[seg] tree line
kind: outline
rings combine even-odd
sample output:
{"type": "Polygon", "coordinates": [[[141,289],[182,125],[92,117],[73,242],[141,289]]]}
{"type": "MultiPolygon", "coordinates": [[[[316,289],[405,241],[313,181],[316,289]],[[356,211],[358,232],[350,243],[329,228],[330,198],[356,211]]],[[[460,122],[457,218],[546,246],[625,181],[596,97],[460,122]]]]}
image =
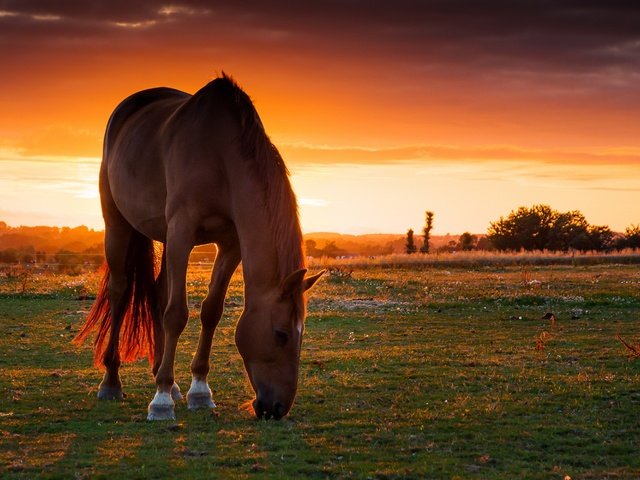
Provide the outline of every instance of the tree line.
{"type": "MultiPolygon", "coordinates": [[[[521,207],[513,211],[507,216],[490,223],[486,237],[480,238],[465,231],[454,244],[444,247],[449,251],[458,250],[539,251],[594,251],[605,252],[614,250],[633,249],[640,249],[640,225],[629,225],[623,234],[613,232],[607,225],[591,225],[580,211],[559,212],[543,204],[530,207],[521,207]]],[[[433,226],[434,212],[427,212],[427,219],[423,232],[423,246],[420,250],[421,253],[429,253],[428,245],[430,232],[433,226]]],[[[406,253],[412,254],[417,252],[413,230],[409,229],[406,235],[406,253]]]]}
{"type": "Polygon", "coordinates": [[[634,225],[627,227],[624,234],[616,234],[608,226],[600,225],[591,225],[580,211],[559,212],[546,205],[535,205],[529,208],[521,207],[511,212],[508,216],[491,223],[487,233],[487,238],[493,247],[498,250],[523,250],[530,251],[537,250],[560,251],[601,251],[621,250],[627,248],[635,249],[640,248],[640,226],[634,225]]]}
{"type": "Polygon", "coordinates": [[[103,232],[90,229],[85,226],[74,227],[28,226],[12,227],[0,220],[0,265],[12,265],[19,264],[56,272],[78,272],[88,268],[96,268],[103,263],[103,232]]]}

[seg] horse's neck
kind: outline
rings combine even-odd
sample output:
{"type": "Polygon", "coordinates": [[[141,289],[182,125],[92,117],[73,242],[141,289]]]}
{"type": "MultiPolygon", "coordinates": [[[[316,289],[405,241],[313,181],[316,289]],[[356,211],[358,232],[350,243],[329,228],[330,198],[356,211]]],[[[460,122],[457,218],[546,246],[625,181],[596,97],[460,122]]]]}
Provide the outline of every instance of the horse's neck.
{"type": "Polygon", "coordinates": [[[251,216],[246,219],[236,221],[236,227],[238,231],[242,256],[242,266],[246,293],[249,296],[254,294],[259,295],[266,293],[278,286],[278,262],[277,249],[269,224],[266,212],[252,212],[251,216]],[[258,218],[263,216],[266,218],[258,218]]]}
{"type": "MultiPolygon", "coordinates": [[[[245,288],[247,296],[260,295],[270,292],[279,287],[282,275],[287,275],[292,272],[280,272],[281,264],[277,242],[282,242],[286,239],[276,237],[273,230],[275,222],[265,207],[256,208],[256,204],[262,203],[262,192],[264,187],[257,182],[252,175],[240,175],[233,182],[234,194],[234,221],[240,242],[245,288]]],[[[300,263],[302,263],[302,256],[300,252],[300,263]]]]}

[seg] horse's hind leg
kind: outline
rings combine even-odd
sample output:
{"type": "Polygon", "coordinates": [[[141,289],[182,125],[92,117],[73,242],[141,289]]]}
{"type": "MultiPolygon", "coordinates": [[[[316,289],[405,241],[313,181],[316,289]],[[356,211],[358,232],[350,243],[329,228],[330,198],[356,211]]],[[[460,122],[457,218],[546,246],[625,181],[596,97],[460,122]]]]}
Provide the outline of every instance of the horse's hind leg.
{"type": "Polygon", "coordinates": [[[191,364],[191,369],[193,378],[191,386],[187,395],[188,408],[191,409],[216,407],[212,397],[212,393],[207,381],[210,365],[209,359],[214,332],[223,313],[225,295],[232,275],[240,261],[240,252],[238,244],[228,248],[218,247],[218,252],[215,261],[208,293],[202,305],[201,314],[201,329],[198,348],[191,364]]]}
{"type": "Polygon", "coordinates": [[[119,339],[122,322],[128,306],[129,294],[131,283],[126,269],[127,253],[132,234],[132,228],[124,220],[115,224],[108,224],[105,233],[105,254],[110,273],[107,292],[111,313],[110,337],[102,361],[106,370],[98,392],[98,399],[123,399],[122,385],[119,375],[120,360],[119,349],[119,339]]]}

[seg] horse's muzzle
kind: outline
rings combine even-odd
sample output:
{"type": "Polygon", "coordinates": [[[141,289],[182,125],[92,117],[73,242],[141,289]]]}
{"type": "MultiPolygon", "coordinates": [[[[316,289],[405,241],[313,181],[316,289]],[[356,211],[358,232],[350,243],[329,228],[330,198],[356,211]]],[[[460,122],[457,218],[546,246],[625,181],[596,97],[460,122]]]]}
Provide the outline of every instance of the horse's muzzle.
{"type": "Polygon", "coordinates": [[[274,402],[271,400],[260,396],[253,401],[253,406],[256,417],[259,419],[265,418],[267,420],[272,418],[276,420],[280,419],[287,413],[285,407],[282,403],[278,402],[274,402]]]}

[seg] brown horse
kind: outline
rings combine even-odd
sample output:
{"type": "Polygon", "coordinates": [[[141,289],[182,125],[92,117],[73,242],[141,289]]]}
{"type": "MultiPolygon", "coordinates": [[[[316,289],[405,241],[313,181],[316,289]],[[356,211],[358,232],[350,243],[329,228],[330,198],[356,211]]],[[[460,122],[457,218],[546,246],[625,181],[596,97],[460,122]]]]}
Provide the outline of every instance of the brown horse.
{"type": "Polygon", "coordinates": [[[223,305],[230,278],[241,260],[245,284],[245,307],[236,328],[236,342],[256,397],[252,404],[257,418],[280,418],[288,413],[295,398],[305,313],[305,293],[324,272],[307,278],[296,202],[281,155],[266,134],[250,98],[224,73],[193,95],[165,87],[141,91],[125,99],[112,114],[106,130],[100,176],[101,205],[105,222],[105,253],[108,266],[99,295],[76,341],[81,342],[96,329],[94,362],[106,369],[98,394],[99,399],[123,398],[119,369],[121,362],[147,356],[152,364],[158,391],[148,407],[149,420],[175,419],[174,401],[183,398],[174,380],[174,363],[178,339],[188,320],[186,285],[187,264],[193,246],[214,242],[218,248],[207,296],[202,304],[200,341],[191,364],[192,384],[187,394],[188,408],[215,407],[207,381],[212,338],[223,311],[223,305]],[[154,240],[164,244],[159,275],[155,276],[154,240]]]}

